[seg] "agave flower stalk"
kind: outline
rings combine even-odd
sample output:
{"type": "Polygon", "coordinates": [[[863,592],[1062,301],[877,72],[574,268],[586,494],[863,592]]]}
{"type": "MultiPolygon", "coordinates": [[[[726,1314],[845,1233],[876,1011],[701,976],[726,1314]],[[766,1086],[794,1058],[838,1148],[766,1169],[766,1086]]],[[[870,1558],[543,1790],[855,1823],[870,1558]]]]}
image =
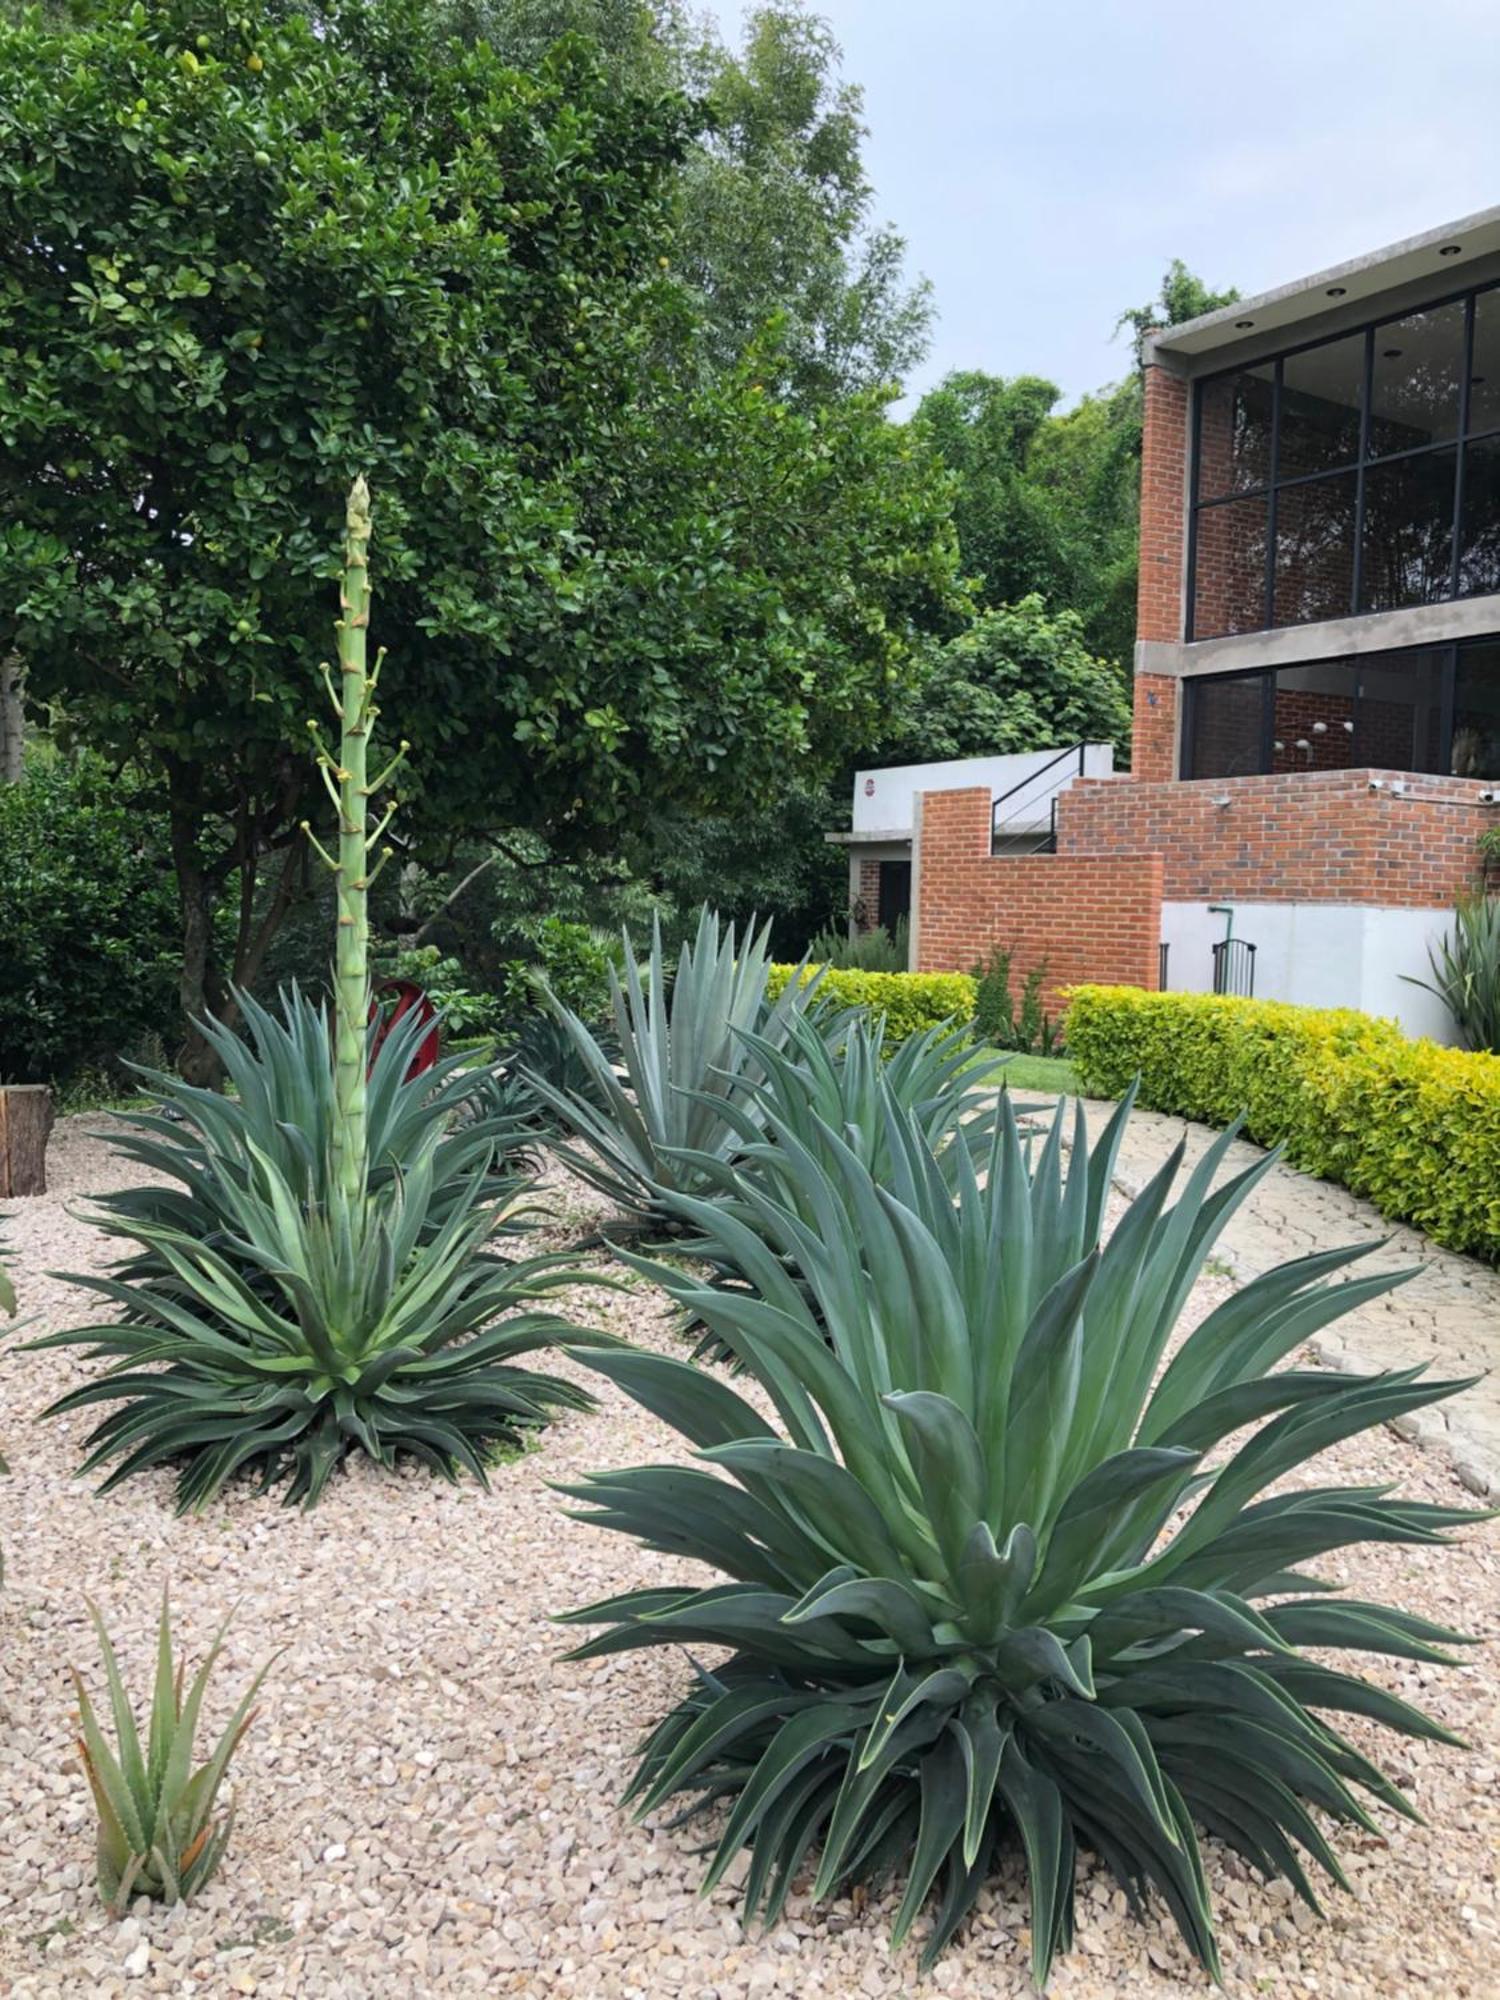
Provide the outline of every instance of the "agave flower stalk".
{"type": "Polygon", "coordinates": [[[315,723],[310,724],[324,781],[337,812],[338,836],[336,857],[318,842],[304,821],[304,831],[335,878],[337,898],[335,965],[335,1120],[332,1135],[336,1185],[345,1198],[358,1199],[365,1193],[368,1173],[367,1042],[371,995],[369,964],[369,890],[390,850],[385,848],[373,869],[369,863],[399,803],[394,799],[372,833],[369,826],[370,799],[389,782],[410,748],[404,740],[383,771],[371,778],[370,745],[378,709],[375,699],[384,652],[368,662],[370,498],[365,479],[356,478],[348,498],[340,617],[337,624],[339,679],[336,689],[327,664],[322,671],[341,736],[336,760],[324,746],[315,723]]]}

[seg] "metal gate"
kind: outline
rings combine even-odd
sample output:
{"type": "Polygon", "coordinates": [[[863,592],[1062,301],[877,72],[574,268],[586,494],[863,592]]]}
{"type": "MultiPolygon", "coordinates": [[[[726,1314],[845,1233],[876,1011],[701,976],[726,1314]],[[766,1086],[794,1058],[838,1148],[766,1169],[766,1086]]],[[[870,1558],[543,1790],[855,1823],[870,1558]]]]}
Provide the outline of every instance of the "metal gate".
{"type": "Polygon", "coordinates": [[[1212,946],[1213,993],[1244,997],[1253,997],[1256,946],[1242,939],[1228,937],[1212,946]]]}

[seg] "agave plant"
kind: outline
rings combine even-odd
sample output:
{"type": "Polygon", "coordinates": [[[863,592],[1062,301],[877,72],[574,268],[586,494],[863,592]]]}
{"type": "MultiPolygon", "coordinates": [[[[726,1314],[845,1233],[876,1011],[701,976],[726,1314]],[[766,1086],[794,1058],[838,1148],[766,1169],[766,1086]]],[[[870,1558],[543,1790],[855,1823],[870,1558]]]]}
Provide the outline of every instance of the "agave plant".
{"type": "Polygon", "coordinates": [[[1462,897],[1455,908],[1453,930],[1428,948],[1432,979],[1425,980],[1403,975],[1408,982],[1430,991],[1442,1000],[1471,1048],[1500,1053],[1500,900],[1479,890],[1462,897]]]}
{"type": "Polygon", "coordinates": [[[704,1183],[700,1159],[730,1159],[740,1145],[739,1123],[732,1109],[761,1074],[759,1058],[742,1033],[751,1029],[774,1048],[784,1043],[792,1021],[813,1004],[819,980],[794,977],[774,1004],[767,999],[770,926],[748,926],[743,940],[705,905],[693,943],[683,945],[668,999],[659,922],[655,920],[645,984],[627,931],[624,935],[625,984],[610,966],[611,1011],[624,1079],[598,1037],[578,1016],[554,1000],[553,1008],[588,1075],[584,1091],[562,1090],[534,1069],[522,1072],[538,1098],[552,1110],[569,1137],[556,1149],[575,1172],[639,1217],[665,1217],[664,1193],[698,1191],[704,1183]]]}
{"type": "Polygon", "coordinates": [[[1406,1799],[1329,1719],[1351,1712],[1412,1734],[1451,1741],[1437,1724],[1379,1687],[1303,1654],[1322,1645],[1437,1662],[1459,1636],[1394,1608],[1337,1600],[1303,1564],[1362,1540],[1436,1544],[1465,1511],[1313,1482],[1270,1493],[1324,1447],[1456,1391],[1413,1370],[1363,1377],[1274,1367],[1324,1324],[1395,1286],[1408,1272],[1331,1280],[1372,1246],[1327,1250],[1266,1273],[1209,1313],[1162,1366],[1183,1302],[1228,1217],[1267,1169],[1264,1162],[1214,1186],[1231,1134],[1214,1144],[1171,1205],[1180,1147],[1102,1241],[1104,1205],[1128,1104],[1090,1152],[1079,1117],[1064,1167],[1062,1111],[1030,1155],[1008,1101],[978,1170],[961,1146],[946,1173],[911,1115],[887,1100],[884,1180],[837,1134],[782,1168],[802,1181],[795,1202],[746,1184],[754,1228],[714,1203],[676,1196],[674,1206],[752,1280],[754,1296],[716,1290],[693,1272],[658,1266],[652,1274],[723,1341],[769,1401],[768,1419],[721,1377],[660,1354],[619,1351],[585,1358],[693,1445],[700,1464],[603,1472],[572,1489],[588,1520],[713,1567],[724,1581],[635,1589],[568,1615],[604,1627],[574,1657],[670,1644],[725,1648],[649,1738],[629,1794],[642,1815],[678,1799],[683,1815],[725,1807],[705,1887],[748,1849],[744,1904],[774,1921],[804,1860],[816,1854],[815,1900],[901,1871],[897,1942],[932,1899],[926,1962],[953,1936],[1007,1843],[1023,1849],[1030,1879],[1032,1967],[1039,1984],[1073,1935],[1076,1849],[1099,1856],[1137,1907],[1154,1889],[1205,1967],[1219,1966],[1197,1829],[1209,1830],[1317,1907],[1310,1869],[1343,1879],[1320,1818],[1373,1824],[1360,1794],[1409,1815],[1406,1799]]]}
{"type": "MultiPolygon", "coordinates": [[[[164,1071],[139,1071],[155,1109],[121,1114],[127,1129],[113,1140],[117,1151],[178,1185],[150,1184],[101,1198],[98,1206],[112,1221],[178,1230],[223,1251],[233,1243],[241,1219],[230,1197],[254,1185],[263,1163],[270,1163],[299,1207],[322,1199],[337,1117],[329,1026],[322,1008],[295,987],[282,992],[279,1016],[240,994],[244,1037],[209,1019],[198,1024],[222,1065],[233,1095],[197,1088],[164,1071]]],[[[515,1204],[527,1185],[526,1128],[516,1109],[505,1103],[487,1069],[467,1067],[463,1053],[449,1054],[420,1076],[407,1073],[425,1025],[408,1014],[376,1046],[368,1064],[365,1188],[374,1196],[387,1191],[424,1152],[432,1156],[433,1194],[423,1223],[426,1241],[475,1190],[481,1204],[515,1204]]],[[[166,1267],[148,1250],[126,1268],[134,1278],[160,1274],[166,1267]]]]}
{"type": "Polygon", "coordinates": [[[254,1466],[268,1483],[290,1472],[287,1500],[315,1503],[342,1457],[358,1449],[388,1468],[404,1453],[453,1478],[464,1468],[484,1480],[487,1457],[560,1409],[588,1406],[577,1385],[516,1364],[572,1329],[533,1302],[573,1277],[552,1257],[507,1266],[491,1247],[506,1218],[488,1205],[514,1183],[495,1163],[518,1129],[453,1058],[412,1079],[407,1067],[424,1027],[415,1013],[393,1027],[371,1062],[368,891],[381,863],[370,863],[392,809],[369,831],[370,800],[388,781],[402,753],[377,774],[369,769],[379,663],[367,666],[369,495],[360,480],[350,493],[339,638],[340,685],[324,672],[341,735],[336,754],[319,745],[318,760],[339,818],[337,857],[308,836],[335,875],[338,910],[333,1018],[291,993],[281,1022],[247,1004],[253,1047],[241,1049],[223,1027],[207,1026],[241,1095],[235,1103],[156,1077],[157,1094],[183,1111],[183,1127],[157,1115],[138,1119],[125,1150],[180,1182],[112,1196],[98,1218],[108,1234],[138,1246],[110,1273],[76,1280],[120,1309],[120,1317],[56,1333],[34,1346],[82,1345],[110,1364],[103,1374],[52,1404],[50,1414],[113,1403],[88,1440],[87,1470],[108,1467],[105,1489],[143,1468],[176,1462],[180,1508],[203,1505],[239,1470],[254,1466]]]}
{"type": "MultiPolygon", "coordinates": [[[[891,1164],[886,1112],[893,1105],[909,1116],[946,1176],[955,1174],[958,1147],[979,1159],[991,1146],[999,1099],[989,1083],[977,1080],[969,1036],[961,1027],[938,1027],[910,1037],[887,1050],[884,1017],[855,1017],[831,1037],[813,1017],[794,1016],[781,1047],[747,1031],[743,1036],[762,1068],[762,1080],[747,1087],[743,1102],[725,1108],[743,1143],[734,1161],[706,1155],[693,1159],[706,1191],[715,1192],[728,1211],[754,1230],[760,1210],[741,1195],[748,1185],[777,1194],[812,1229],[824,1220],[815,1208],[800,1204],[805,1177],[798,1170],[807,1157],[821,1157],[826,1146],[853,1148],[878,1184],[886,1184],[891,1164]],[[763,1143],[773,1130],[776,1143],[763,1143]]],[[[743,1289],[749,1281],[711,1238],[682,1246],[708,1262],[720,1283],[743,1289]]],[[[696,1358],[726,1359],[727,1349],[709,1332],[699,1342],[696,1358]]]]}
{"type": "Polygon", "coordinates": [[[227,1619],[184,1697],[182,1672],[174,1663],[169,1607],[164,1594],[158,1630],[155,1682],[147,1734],[142,1740],[104,1621],[92,1601],[87,1606],[100,1642],[116,1739],[114,1751],[107,1743],[79,1673],[71,1670],[78,1698],[81,1735],[77,1747],[92,1790],[98,1816],[97,1877],[100,1894],[113,1913],[121,1915],[135,1894],[170,1903],[187,1899],[217,1871],[234,1825],[232,1808],[216,1818],[219,1795],[231,1758],[254,1718],[254,1702],[271,1662],[257,1673],[207,1760],[194,1771],[192,1761],[205,1690],[223,1643],[227,1619]]]}
{"type": "MultiPolygon", "coordinates": [[[[598,1082],[598,1075],[565,1024],[554,1013],[537,1011],[529,1014],[508,1047],[501,1054],[497,1065],[507,1110],[527,1129],[558,1130],[558,1120],[549,1103],[537,1094],[536,1083],[545,1082],[555,1093],[600,1112],[608,1109],[608,1100],[598,1082]]],[[[618,1052],[608,1032],[597,1028],[592,1032],[595,1047],[612,1074],[618,1052]]]]}

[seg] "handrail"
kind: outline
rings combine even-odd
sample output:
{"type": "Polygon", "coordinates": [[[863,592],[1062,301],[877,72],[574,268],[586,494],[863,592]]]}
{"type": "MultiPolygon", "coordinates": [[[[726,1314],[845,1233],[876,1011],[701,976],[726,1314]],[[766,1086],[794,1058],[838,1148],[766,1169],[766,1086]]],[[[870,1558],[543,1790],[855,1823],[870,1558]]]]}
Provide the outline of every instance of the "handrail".
{"type": "MultiPolygon", "coordinates": [[[[1081,742],[1064,748],[994,799],[992,806],[991,839],[992,853],[1003,836],[1002,806],[1018,793],[1034,788],[1061,764],[1071,765],[1076,758],[1076,776],[1085,775],[1087,745],[1081,742]]],[[[1038,796],[1034,795],[1016,812],[1025,811],[1025,805],[1034,805],[1039,814],[1045,809],[1046,825],[1037,836],[1037,844],[1032,851],[1039,853],[1055,852],[1057,842],[1057,800],[1075,773],[1071,769],[1038,796]]]]}
{"type": "Polygon", "coordinates": [[[1065,759],[1077,756],[1079,776],[1083,774],[1086,745],[1081,743],[1065,747],[1044,765],[1037,768],[994,799],[992,813],[1009,798],[1041,777],[1065,759]]]}

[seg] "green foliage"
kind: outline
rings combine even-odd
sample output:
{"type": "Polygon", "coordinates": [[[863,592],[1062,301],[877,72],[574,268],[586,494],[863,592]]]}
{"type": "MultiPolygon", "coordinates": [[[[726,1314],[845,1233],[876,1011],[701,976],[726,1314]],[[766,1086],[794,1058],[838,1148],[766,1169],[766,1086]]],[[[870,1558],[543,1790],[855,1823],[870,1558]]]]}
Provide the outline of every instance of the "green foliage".
{"type": "Polygon", "coordinates": [[[556,1410],[589,1406],[575,1385],[516,1364],[571,1330],[534,1302],[576,1278],[550,1256],[507,1264],[490,1245],[505,1221],[488,1204],[516,1183],[495,1171],[497,1145],[517,1127],[471,1103],[484,1084],[461,1073],[462,1055],[410,1080],[406,1074],[422,1026],[410,1015],[389,1034],[370,1068],[368,1185],[350,1198],[336,1174],[332,1138],[338,1122],[329,1018],[293,994],[283,1025],[247,1001],[248,1048],[216,1022],[204,1030],[239,1093],[228,1099],[161,1075],[146,1079],[159,1106],[182,1113],[180,1125],[159,1115],[133,1116],[121,1150],[181,1182],[182,1188],[131,1188],[101,1202],[97,1219],[107,1235],[138,1247],[107,1275],[81,1274],[75,1282],[121,1309],[121,1316],[44,1337],[35,1348],[85,1347],[109,1368],[49,1406],[51,1416],[106,1403],[116,1405],[89,1436],[85,1472],[109,1466],[102,1492],[150,1465],[177,1464],[179,1508],[202,1508],[241,1468],[255,1469],[268,1484],[290,1473],[286,1501],[314,1504],[345,1455],[360,1450],[387,1469],[406,1455],[453,1479],[464,1468],[485,1482],[487,1456],[496,1445],[514,1445],[556,1410]]]}
{"type": "Polygon", "coordinates": [[[1429,949],[1432,979],[1410,981],[1434,993],[1445,1005],[1471,1048],[1500,1054],[1500,899],[1479,891],[1462,898],[1455,908],[1453,931],[1429,949]]]}
{"type": "Polygon", "coordinates": [[[158,1630],[156,1667],[148,1726],[144,1736],[139,1730],[108,1632],[95,1604],[87,1604],[102,1651],[116,1746],[110,1749],[78,1670],[71,1670],[78,1700],[81,1737],[78,1746],[98,1811],[97,1878],[100,1894],[114,1916],[121,1916],[137,1894],[170,1904],[189,1898],[217,1872],[233,1829],[234,1807],[218,1817],[219,1796],[231,1759],[254,1718],[254,1702],[270,1664],[258,1671],[208,1758],[194,1771],[193,1756],[205,1692],[229,1622],[220,1628],[203,1663],[184,1694],[182,1670],[174,1663],[169,1607],[164,1594],[158,1630]]]}
{"type": "MultiPolygon", "coordinates": [[[[583,1659],[654,1645],[719,1649],[648,1740],[629,1793],[641,1816],[668,1805],[689,1818],[713,1809],[707,1889],[748,1849],[744,1910],[775,1922],[805,1859],[817,1850],[814,1901],[904,1873],[893,1943],[931,1908],[923,1959],[930,1964],[972,1908],[1003,1846],[1021,1846],[1030,1878],[1032,1964],[1039,1984],[1073,1936],[1077,1850],[1098,1855],[1136,1906],[1154,1891],[1212,1976],[1219,1973],[1199,1827],[1318,1907],[1303,1859],[1343,1880],[1319,1815],[1373,1830],[1362,1796],[1414,1818],[1404,1794],[1324,1715],[1350,1711],[1412,1736],[1454,1741],[1438,1724],[1375,1684],[1306,1656],[1304,1644],[1439,1661],[1459,1636],[1387,1607],[1330,1601],[1302,1564],[1367,1540],[1432,1547],[1469,1514],[1368,1488],[1272,1487],[1335,1442],[1446,1396],[1464,1384],[1274,1368],[1319,1327],[1390,1290],[1407,1272],[1329,1282],[1373,1246],[1327,1251],[1265,1274],[1210,1312],[1162,1367],[1190,1288],[1228,1218],[1266,1170],[1263,1162],[1214,1188],[1230,1137],[1213,1146],[1171,1204],[1182,1146],[1103,1242],[1102,1225],[1127,1105],[1091,1151],[1080,1114],[1064,1159],[1062,1110],[1042,1140],[1024,1141],[1008,1095],[979,1170],[960,1146],[951,1183],[909,1114],[883,1106],[892,1163],[881,1177],[832,1135],[818,1157],[787,1146],[778,1174],[795,1198],[747,1188],[754,1231],[710,1201],[667,1201],[751,1281],[739,1295],[674,1264],[651,1274],[728,1348],[769,1404],[766,1418],[721,1378],[660,1354],[617,1350],[584,1358],[690,1444],[701,1465],[655,1465],[593,1475],[571,1490],[588,1520],[715,1571],[714,1582],[636,1588],[568,1615],[605,1628],[577,1649],[583,1659]],[[1208,1466],[1206,1456],[1238,1432],[1248,1436],[1208,1466]]],[[[787,1136],[768,1120],[766,1154],[787,1136]]]]}
{"type": "Polygon", "coordinates": [[[327,634],[310,582],[334,577],[333,539],[349,477],[363,470],[380,496],[388,695],[416,743],[408,824],[413,841],[536,827],[575,853],[610,848],[646,814],[767,802],[795,765],[816,771],[872,729],[909,670],[914,634],[950,596],[955,563],[940,478],[873,389],[812,409],[780,401],[774,338],[725,367],[709,353],[692,285],[673,264],[680,172],[700,116],[681,96],[607,77],[581,42],[564,41],[528,74],[483,42],[465,49],[429,0],[335,0],[309,16],[273,0],[95,0],[81,20],[0,16],[9,138],[0,178],[0,416],[9,497],[0,542],[0,649],[20,656],[34,703],[61,703],[70,734],[144,768],[172,823],[190,1012],[229,1005],[209,917],[226,882],[265,870],[277,895],[249,894],[230,952],[232,982],[248,985],[281,918],[281,867],[295,880],[308,783],[296,753],[327,634]]]}
{"type": "Polygon", "coordinates": [[[1117,321],[1116,332],[1131,329],[1138,361],[1143,356],[1145,339],[1150,332],[1175,326],[1237,302],[1241,296],[1237,289],[1214,291],[1179,259],[1173,259],[1164,275],[1156,297],[1143,306],[1125,310],[1117,321]]]}
{"type": "Polygon", "coordinates": [[[1043,962],[1032,967],[1024,979],[1018,1008],[1012,989],[1013,950],[994,945],[986,958],[972,968],[976,987],[974,1026],[976,1033],[993,1047],[1049,1056],[1057,1043],[1056,1031],[1042,1001],[1047,969],[1043,962]]]}
{"type": "Polygon", "coordinates": [[[894,935],[879,925],[851,936],[846,926],[826,928],[813,938],[809,952],[812,961],[839,970],[855,970],[885,973],[905,973],[909,963],[909,923],[905,917],[897,920],[894,935]]]}
{"type": "Polygon", "coordinates": [[[504,982],[503,1002],[512,1017],[524,1016],[544,1004],[544,992],[587,1021],[597,1021],[607,1014],[610,1002],[610,973],[623,970],[624,960],[619,938],[590,925],[548,916],[538,924],[531,940],[536,958],[512,965],[504,982]]]}
{"type": "Polygon", "coordinates": [[[768,994],[768,925],[742,936],[705,906],[693,941],[683,946],[668,988],[659,924],[655,926],[644,982],[629,935],[624,935],[624,981],[610,968],[611,1016],[621,1078],[612,1055],[589,1026],[558,1001],[553,1008],[589,1075],[585,1094],[557,1087],[535,1070],[521,1074],[568,1135],[556,1150],[574,1171],[637,1216],[660,1216],[664,1191],[700,1188],[709,1163],[729,1157],[738,1146],[738,1123],[731,1110],[761,1072],[744,1030],[754,1030],[774,1047],[785,1041],[792,1019],[811,1003],[817,981],[784,983],[778,996],[768,994]]]}
{"type": "MultiPolygon", "coordinates": [[[[4,1262],[0,1260],[0,1311],[8,1317],[13,1317],[17,1309],[17,1300],[13,1282],[4,1262]]],[[[6,1218],[0,1215],[0,1253],[4,1252],[5,1248],[3,1228],[6,1218]]]]}
{"type": "Polygon", "coordinates": [[[1014,605],[987,611],[969,628],[932,653],[923,690],[895,712],[881,755],[892,761],[919,761],[1065,746],[1082,742],[1129,744],[1130,706],[1117,668],[1089,652],[1080,615],[1070,609],[1052,614],[1035,594],[1014,605]]]}
{"type": "Polygon", "coordinates": [[[444,1036],[464,1038],[490,1035],[499,1028],[503,1011],[498,996],[471,990],[465,983],[465,970],[457,958],[445,956],[437,945],[397,948],[377,960],[377,976],[411,981],[421,986],[441,1016],[444,1036]]]}
{"type": "Polygon", "coordinates": [[[177,921],[164,828],[159,818],[143,810],[134,786],[114,780],[95,761],[33,760],[20,784],[0,785],[0,910],[3,914],[3,944],[0,948],[0,1080],[66,1082],[78,1071],[116,1057],[172,1013],[177,921]]]}
{"type": "MultiPolygon", "coordinates": [[[[608,1115],[610,1099],[592,1050],[585,1053],[564,1022],[549,1012],[534,1012],[526,1016],[519,1031],[499,1058],[507,1106],[528,1126],[556,1135],[571,1129],[538,1093],[538,1086],[544,1083],[552,1094],[588,1106],[602,1116],[608,1115]]],[[[618,1051],[609,1029],[596,1024],[593,1031],[594,1044],[605,1063],[613,1067],[618,1051]]]]}
{"type": "Polygon", "coordinates": [[[1406,1037],[1395,1023],[1348,1010],[1320,1010],[1271,1001],[1087,986],[1074,989],[1066,1022],[1067,1049],[1087,1093],[1114,1097],[1139,1075],[1141,1102],[1154,1109],[1222,1125],[1242,1115],[1248,1135],[1265,1145],[1283,1145],[1291,1162],[1371,1200],[1384,1214],[1411,1223],[1450,1248],[1500,1260],[1500,1057],[1406,1037]]]}
{"type": "Polygon", "coordinates": [[[836,1009],[855,1009],[881,1021],[885,1047],[892,1049],[910,1036],[972,1020],[975,1002],[975,980],[958,973],[873,972],[808,965],[776,964],[770,967],[767,994],[773,999],[783,994],[794,980],[805,982],[818,978],[820,998],[836,1009]]]}

